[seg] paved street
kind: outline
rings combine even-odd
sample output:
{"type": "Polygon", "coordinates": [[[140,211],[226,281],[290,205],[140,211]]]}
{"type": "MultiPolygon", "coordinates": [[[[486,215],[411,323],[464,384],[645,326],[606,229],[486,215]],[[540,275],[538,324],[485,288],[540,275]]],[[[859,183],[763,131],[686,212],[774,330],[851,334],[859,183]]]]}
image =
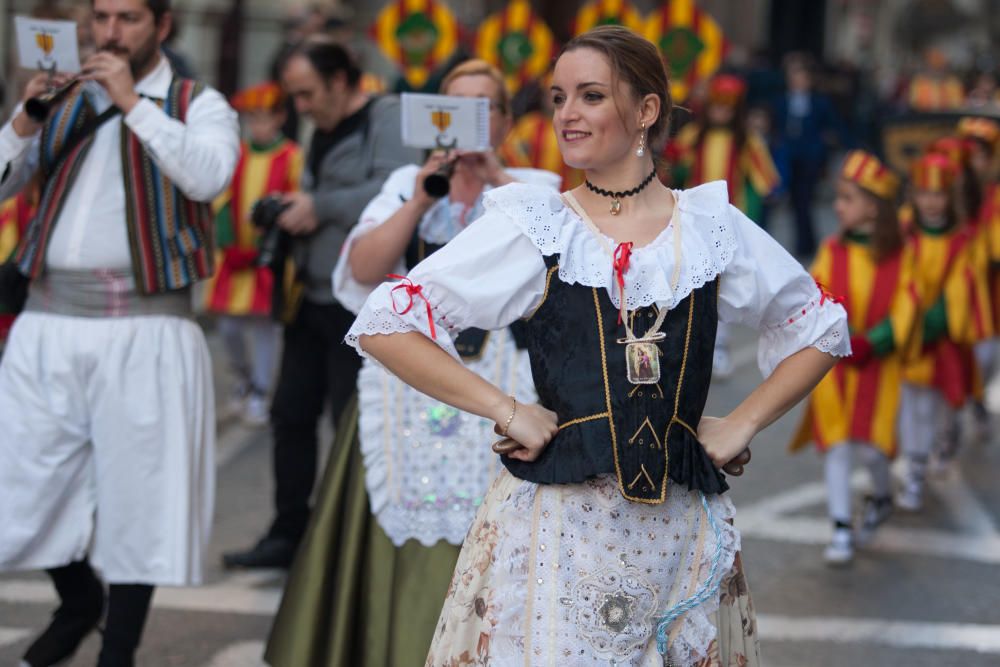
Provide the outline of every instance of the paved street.
{"type": "MultiPolygon", "coordinates": [[[[759,617],[765,664],[770,667],[993,666],[1000,664],[1000,484],[1000,437],[986,444],[966,443],[959,469],[933,482],[927,511],[919,516],[896,515],[849,570],[831,570],[821,562],[821,552],[830,531],[825,515],[820,458],[810,451],[791,457],[784,448],[798,420],[798,410],[758,437],[747,474],[734,482],[733,496],[738,508],[737,525],[743,533],[746,564],[759,617]]],[[[230,420],[220,423],[216,526],[206,587],[198,589],[162,589],[157,592],[139,663],[149,667],[259,667],[263,643],[281,592],[282,572],[227,573],[217,566],[221,551],[251,544],[270,518],[269,436],[266,430],[250,430],[230,420]]],[[[0,576],[0,667],[14,665],[33,633],[44,626],[54,604],[54,596],[44,575],[0,576]]],[[[707,414],[724,414],[758,382],[755,342],[749,332],[737,332],[734,342],[738,371],[730,380],[714,384],[707,414]]],[[[70,667],[93,667],[99,642],[92,637],[70,667]]],[[[225,382],[220,370],[220,391],[225,382]]]]}
{"type": "MultiPolygon", "coordinates": [[[[853,665],[859,667],[888,665],[985,667],[1000,664],[1000,608],[996,583],[1000,567],[1000,487],[992,482],[1000,472],[1000,441],[965,447],[961,469],[934,482],[929,511],[919,516],[897,515],[849,571],[825,568],[819,557],[828,534],[819,457],[807,452],[791,458],[783,448],[797,420],[797,412],[758,437],[748,475],[734,483],[733,495],[739,509],[736,523],[743,533],[746,562],[758,612],[766,664],[777,667],[853,665]]],[[[153,667],[252,667],[259,665],[263,642],[281,593],[282,573],[272,572],[230,574],[213,565],[204,589],[159,589],[139,663],[153,667]]],[[[232,422],[223,422],[220,442],[217,522],[211,562],[217,564],[221,551],[246,544],[255,538],[269,517],[269,442],[266,430],[251,430],[232,422]]],[[[46,578],[37,576],[0,577],[0,665],[13,665],[33,631],[43,626],[55,602],[46,578]]],[[[757,382],[754,342],[747,333],[736,337],[736,355],[741,367],[732,379],[715,385],[708,413],[723,414],[757,382]]],[[[91,638],[71,666],[88,667],[94,663],[98,642],[91,638]]]]}

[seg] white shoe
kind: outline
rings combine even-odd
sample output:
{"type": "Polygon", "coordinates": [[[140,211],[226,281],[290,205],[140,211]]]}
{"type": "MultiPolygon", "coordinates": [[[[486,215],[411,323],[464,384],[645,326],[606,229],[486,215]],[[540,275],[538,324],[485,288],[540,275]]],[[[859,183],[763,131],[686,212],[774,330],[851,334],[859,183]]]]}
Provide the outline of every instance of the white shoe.
{"type": "Polygon", "coordinates": [[[233,385],[227,398],[225,409],[225,416],[230,417],[238,417],[244,414],[250,389],[249,384],[240,382],[233,385]]]}
{"type": "Polygon", "coordinates": [[[853,538],[852,531],[847,528],[838,527],[834,529],[832,538],[830,543],[824,551],[824,559],[827,564],[834,567],[850,565],[853,560],[854,555],[853,538]]]}
{"type": "Polygon", "coordinates": [[[896,507],[909,512],[916,512],[921,510],[923,505],[923,483],[915,480],[910,479],[905,482],[902,490],[896,498],[896,507]]]}
{"type": "Polygon", "coordinates": [[[254,426],[264,426],[268,424],[270,420],[269,411],[269,403],[266,396],[256,392],[252,392],[247,399],[242,413],[244,422],[249,425],[254,426]]]}
{"type": "Polygon", "coordinates": [[[862,546],[870,543],[877,529],[892,515],[893,505],[891,498],[876,498],[872,496],[866,496],[862,512],[862,524],[856,536],[856,544],[862,546]]]}

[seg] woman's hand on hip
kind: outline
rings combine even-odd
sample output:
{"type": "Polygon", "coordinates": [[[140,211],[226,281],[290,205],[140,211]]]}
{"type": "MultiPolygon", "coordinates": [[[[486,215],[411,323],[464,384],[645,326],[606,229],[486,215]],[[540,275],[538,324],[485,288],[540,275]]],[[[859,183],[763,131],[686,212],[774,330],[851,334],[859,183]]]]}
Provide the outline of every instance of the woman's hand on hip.
{"type": "MultiPolygon", "coordinates": [[[[528,462],[536,460],[558,431],[558,423],[556,413],[538,404],[528,404],[517,402],[516,410],[507,430],[506,437],[520,445],[516,449],[504,452],[511,458],[528,462]]],[[[501,420],[497,420],[496,432],[502,435],[501,420]]]]}
{"type": "Polygon", "coordinates": [[[742,466],[749,462],[749,444],[755,434],[752,426],[730,418],[702,417],[698,429],[698,438],[701,443],[717,468],[724,469],[731,474],[738,475],[743,473],[742,466]]]}

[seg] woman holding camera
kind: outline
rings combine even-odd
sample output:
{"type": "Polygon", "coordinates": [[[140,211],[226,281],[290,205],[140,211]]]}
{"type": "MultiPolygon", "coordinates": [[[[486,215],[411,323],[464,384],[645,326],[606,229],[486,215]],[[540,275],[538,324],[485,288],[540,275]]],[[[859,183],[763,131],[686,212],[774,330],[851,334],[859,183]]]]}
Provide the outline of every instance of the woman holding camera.
{"type": "MultiPolygon", "coordinates": [[[[493,422],[461,412],[415,391],[370,361],[359,374],[357,402],[343,415],[307,534],[292,569],[265,657],[276,667],[311,665],[361,665],[399,667],[422,664],[461,544],[492,479],[501,469],[497,456],[479,444],[492,436],[493,422]]],[[[560,180],[557,174],[533,169],[504,169],[494,151],[433,153],[423,165],[406,165],[391,174],[348,238],[333,277],[335,295],[347,307],[358,311],[371,291],[390,274],[401,275],[449,241],[483,212],[483,192],[519,180],[556,190],[560,180]],[[448,191],[443,197],[432,197],[434,179],[448,191]]],[[[494,331],[466,331],[456,342],[466,367],[524,400],[536,400],[526,354],[518,349],[510,327],[494,331]]],[[[440,92],[451,96],[486,97],[490,100],[490,137],[493,148],[500,145],[512,126],[509,99],[501,73],[483,61],[471,60],[459,65],[444,78],[440,92]]],[[[429,308],[417,290],[403,287],[394,294],[399,312],[429,308]]]]}

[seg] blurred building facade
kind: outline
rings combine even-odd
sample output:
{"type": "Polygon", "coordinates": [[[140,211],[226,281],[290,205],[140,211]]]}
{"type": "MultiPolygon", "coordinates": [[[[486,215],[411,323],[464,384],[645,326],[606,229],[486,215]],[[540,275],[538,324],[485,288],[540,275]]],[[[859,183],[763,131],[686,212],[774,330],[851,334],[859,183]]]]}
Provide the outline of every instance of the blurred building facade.
{"type": "MultiPolygon", "coordinates": [[[[720,23],[731,45],[730,59],[739,66],[750,62],[778,64],[785,52],[807,50],[822,60],[871,70],[884,80],[919,66],[922,53],[929,44],[942,49],[956,66],[996,69],[995,45],[1000,44],[1000,0],[699,0],[698,5],[720,23]]],[[[309,22],[308,7],[320,10],[338,32],[354,43],[370,70],[389,78],[396,72],[365,35],[384,3],[377,0],[332,0],[312,2],[261,0],[174,0],[180,29],[173,48],[186,55],[196,72],[225,91],[267,77],[274,57],[293,28],[294,20],[309,22]]],[[[16,88],[16,55],[11,16],[59,8],[80,10],[87,0],[0,0],[0,69],[8,88],[16,88]]],[[[584,0],[534,0],[533,5],[561,42],[569,37],[572,20],[584,0]]],[[[505,6],[505,0],[439,0],[447,3],[469,34],[489,14],[505,6]]],[[[644,14],[663,4],[662,0],[632,0],[635,8],[644,14]]]]}

